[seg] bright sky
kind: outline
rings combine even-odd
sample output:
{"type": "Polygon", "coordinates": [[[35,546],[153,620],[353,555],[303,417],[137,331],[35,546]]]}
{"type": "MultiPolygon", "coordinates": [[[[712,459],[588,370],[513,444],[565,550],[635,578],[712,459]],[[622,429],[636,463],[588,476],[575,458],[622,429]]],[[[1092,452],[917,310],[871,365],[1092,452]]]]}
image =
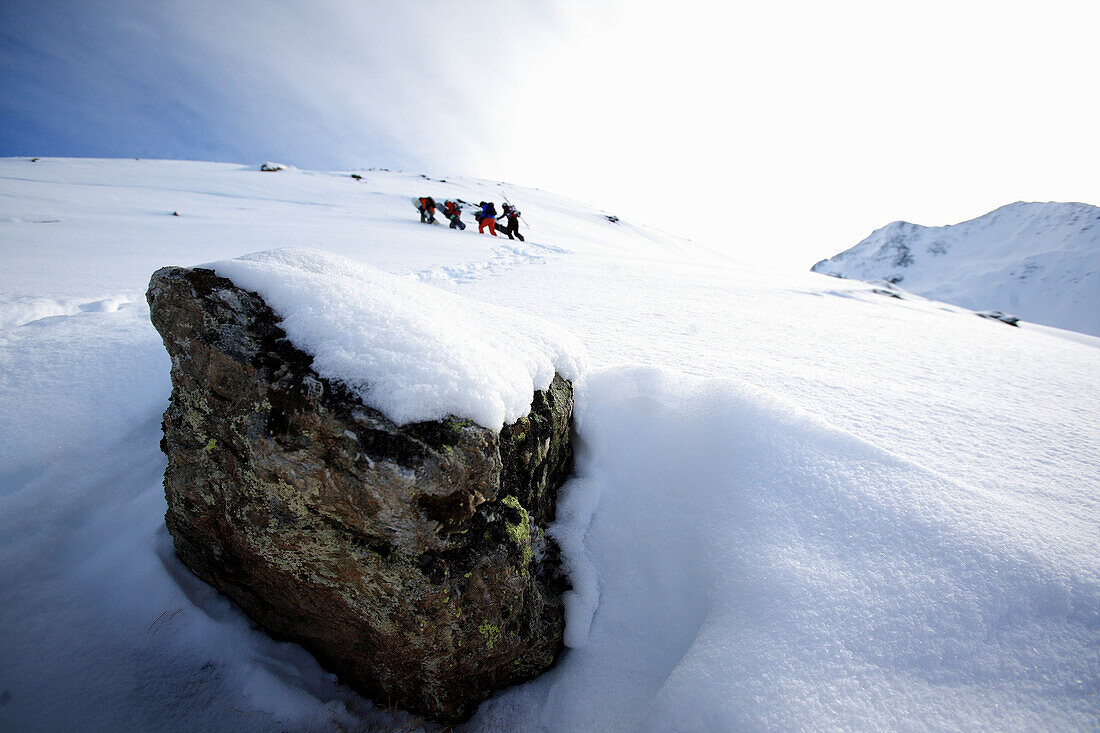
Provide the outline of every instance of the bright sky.
{"type": "Polygon", "coordinates": [[[899,218],[931,226],[963,221],[1015,200],[1100,202],[1100,95],[1098,91],[1100,4],[1094,0],[865,2],[855,0],[721,3],[705,0],[516,2],[195,0],[5,0],[0,5],[0,156],[31,155],[174,157],[253,163],[270,159],[312,169],[382,167],[513,181],[579,199],[627,218],[681,234],[735,257],[802,269],[856,243],[873,230],[899,218]]]}

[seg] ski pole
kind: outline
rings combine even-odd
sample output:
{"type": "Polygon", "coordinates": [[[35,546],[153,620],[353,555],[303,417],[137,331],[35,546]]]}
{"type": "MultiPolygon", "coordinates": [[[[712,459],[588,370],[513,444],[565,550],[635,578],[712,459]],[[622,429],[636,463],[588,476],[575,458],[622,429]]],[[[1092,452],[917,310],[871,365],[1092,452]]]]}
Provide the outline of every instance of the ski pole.
{"type": "MultiPolygon", "coordinates": [[[[501,194],[504,201],[511,205],[512,203],[508,198],[505,192],[501,189],[501,194]]],[[[525,218],[524,220],[527,227],[530,230],[532,227],[529,220],[525,218]]]]}

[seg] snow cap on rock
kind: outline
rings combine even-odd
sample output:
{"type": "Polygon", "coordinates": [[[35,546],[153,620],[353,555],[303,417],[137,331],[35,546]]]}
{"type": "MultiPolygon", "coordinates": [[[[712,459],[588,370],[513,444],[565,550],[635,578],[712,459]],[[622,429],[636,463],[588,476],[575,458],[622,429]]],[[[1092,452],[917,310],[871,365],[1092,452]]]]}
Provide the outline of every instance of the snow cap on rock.
{"type": "Polygon", "coordinates": [[[546,390],[556,372],[574,381],[583,369],[582,348],[577,340],[554,325],[514,311],[474,301],[344,257],[316,250],[288,248],[255,253],[206,265],[240,287],[259,293],[282,320],[281,325],[292,344],[314,357],[313,368],[319,375],[346,384],[366,403],[399,424],[457,416],[496,430],[529,413],[534,390],[546,390]]]}

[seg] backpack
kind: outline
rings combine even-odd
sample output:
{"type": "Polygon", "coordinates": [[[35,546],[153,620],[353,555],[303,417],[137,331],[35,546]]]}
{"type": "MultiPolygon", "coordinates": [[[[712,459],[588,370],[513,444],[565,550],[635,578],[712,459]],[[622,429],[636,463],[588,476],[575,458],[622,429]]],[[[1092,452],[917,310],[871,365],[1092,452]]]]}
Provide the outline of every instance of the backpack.
{"type": "Polygon", "coordinates": [[[485,212],[487,215],[495,218],[497,216],[497,212],[495,206],[493,202],[488,202],[485,207],[485,212]]]}

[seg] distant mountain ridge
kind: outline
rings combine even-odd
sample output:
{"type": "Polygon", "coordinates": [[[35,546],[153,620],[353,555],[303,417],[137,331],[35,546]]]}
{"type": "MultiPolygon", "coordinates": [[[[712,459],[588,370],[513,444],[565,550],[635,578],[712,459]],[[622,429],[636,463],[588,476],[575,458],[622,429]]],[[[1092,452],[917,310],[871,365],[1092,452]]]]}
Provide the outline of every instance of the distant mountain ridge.
{"type": "Polygon", "coordinates": [[[899,220],[881,228],[850,249],[814,265],[812,271],[841,278],[890,281],[910,292],[975,310],[993,309],[1010,312],[1028,321],[1100,336],[1100,207],[1079,203],[1039,203],[1017,202],[999,208],[983,216],[954,225],[927,227],[899,220]]]}

